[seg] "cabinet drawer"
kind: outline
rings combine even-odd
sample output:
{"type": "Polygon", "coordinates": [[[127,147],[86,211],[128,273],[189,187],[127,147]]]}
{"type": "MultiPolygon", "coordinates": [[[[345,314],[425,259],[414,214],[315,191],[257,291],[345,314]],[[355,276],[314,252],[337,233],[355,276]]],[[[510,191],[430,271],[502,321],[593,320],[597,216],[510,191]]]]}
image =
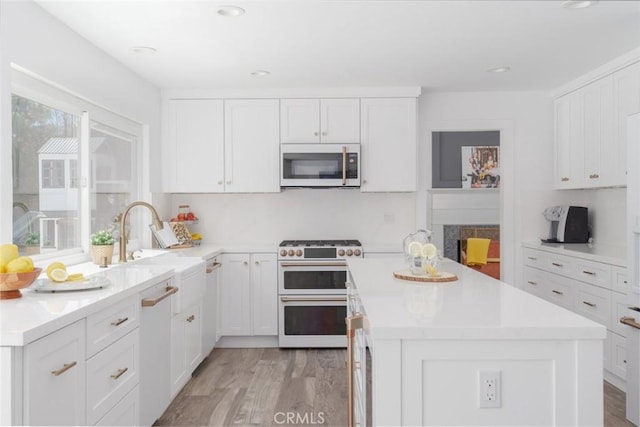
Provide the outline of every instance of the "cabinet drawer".
{"type": "Polygon", "coordinates": [[[619,320],[623,317],[628,315],[628,306],[627,295],[616,292],[611,292],[611,308],[610,329],[620,335],[626,337],[628,326],[621,324],[619,320]]]}
{"type": "Polygon", "coordinates": [[[589,284],[581,283],[578,286],[578,290],[574,306],[575,311],[605,326],[609,329],[611,298],[610,291],[589,284]]]}
{"type": "Polygon", "coordinates": [[[627,272],[626,268],[618,266],[611,266],[612,270],[612,289],[615,291],[627,294],[629,288],[628,281],[627,272]]]}
{"type": "Polygon", "coordinates": [[[544,297],[544,292],[543,288],[545,279],[545,273],[537,269],[525,266],[523,272],[523,280],[522,289],[532,294],[542,297],[544,297]]]}
{"type": "Polygon", "coordinates": [[[99,312],[87,317],[87,357],[90,357],[139,326],[140,300],[136,296],[122,301],[99,312]]]}
{"type": "Polygon", "coordinates": [[[112,426],[135,426],[140,425],[139,413],[140,409],[139,404],[140,400],[139,395],[139,387],[136,386],[110,410],[104,416],[96,425],[105,427],[112,426]]]}
{"type": "Polygon", "coordinates": [[[548,275],[543,287],[544,291],[543,297],[549,301],[568,309],[572,309],[575,301],[576,290],[575,289],[575,282],[552,275],[548,275]]]}
{"type": "Polygon", "coordinates": [[[139,347],[139,330],[136,329],[100,352],[87,361],[87,421],[89,425],[95,424],[130,391],[138,384],[139,347]]]}
{"type": "Polygon", "coordinates": [[[576,262],[575,258],[567,257],[562,255],[552,254],[546,254],[544,261],[544,269],[555,274],[563,275],[569,277],[574,277],[576,269],[576,262]]]}
{"type": "Polygon", "coordinates": [[[610,289],[612,288],[611,279],[611,265],[585,260],[577,259],[575,263],[576,265],[576,273],[575,278],[582,281],[592,284],[610,289]]]}
{"type": "Polygon", "coordinates": [[[610,340],[611,348],[610,359],[611,365],[610,372],[621,378],[626,379],[627,359],[626,340],[625,338],[614,333],[608,333],[611,335],[610,340]]]}
{"type": "Polygon", "coordinates": [[[524,260],[524,264],[531,267],[544,268],[545,266],[545,252],[533,249],[528,248],[524,248],[523,252],[524,260]]]}

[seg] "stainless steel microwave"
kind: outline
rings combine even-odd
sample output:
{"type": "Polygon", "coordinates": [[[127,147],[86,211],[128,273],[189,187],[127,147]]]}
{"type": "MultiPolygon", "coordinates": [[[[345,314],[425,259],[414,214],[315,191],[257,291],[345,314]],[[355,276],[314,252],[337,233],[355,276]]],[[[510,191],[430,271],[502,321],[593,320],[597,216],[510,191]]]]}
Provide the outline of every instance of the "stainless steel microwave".
{"type": "Polygon", "coordinates": [[[360,144],[281,144],[281,176],[280,183],[282,187],[359,187],[361,182],[360,171],[360,144]]]}

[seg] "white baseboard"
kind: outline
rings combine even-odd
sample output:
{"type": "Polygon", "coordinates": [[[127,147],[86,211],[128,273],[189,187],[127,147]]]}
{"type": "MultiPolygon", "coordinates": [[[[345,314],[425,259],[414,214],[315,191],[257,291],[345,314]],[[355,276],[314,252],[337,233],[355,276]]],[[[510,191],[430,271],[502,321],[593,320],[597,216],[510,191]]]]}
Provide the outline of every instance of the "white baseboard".
{"type": "Polygon", "coordinates": [[[223,336],[214,347],[219,348],[265,348],[278,347],[278,336],[223,336]]]}

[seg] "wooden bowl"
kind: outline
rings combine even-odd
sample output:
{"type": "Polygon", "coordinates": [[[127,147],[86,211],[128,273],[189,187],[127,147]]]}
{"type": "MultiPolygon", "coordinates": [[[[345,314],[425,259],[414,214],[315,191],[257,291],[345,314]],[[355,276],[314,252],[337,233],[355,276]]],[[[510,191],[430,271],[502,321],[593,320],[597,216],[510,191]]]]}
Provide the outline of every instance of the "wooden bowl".
{"type": "Polygon", "coordinates": [[[34,268],[34,270],[28,272],[10,273],[0,273],[0,300],[19,298],[22,296],[20,290],[29,286],[35,281],[42,272],[42,268],[34,268]]]}

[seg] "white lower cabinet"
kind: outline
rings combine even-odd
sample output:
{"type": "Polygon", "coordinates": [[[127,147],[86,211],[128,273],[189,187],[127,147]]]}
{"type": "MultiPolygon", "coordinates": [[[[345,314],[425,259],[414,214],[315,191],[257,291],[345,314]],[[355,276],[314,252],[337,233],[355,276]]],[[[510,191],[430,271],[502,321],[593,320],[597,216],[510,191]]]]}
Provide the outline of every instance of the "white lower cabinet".
{"type": "Polygon", "coordinates": [[[258,253],[238,253],[234,254],[225,254],[223,258],[221,296],[221,336],[255,336],[259,335],[274,336],[278,334],[278,315],[277,258],[276,254],[258,253]]]}
{"type": "Polygon", "coordinates": [[[132,426],[139,425],[138,421],[140,410],[140,399],[138,386],[136,386],[115,405],[96,425],[97,426],[105,427],[112,426],[132,426]]]}
{"type": "Polygon", "coordinates": [[[86,347],[85,343],[86,331],[84,318],[64,328],[50,334],[26,346],[24,351],[24,390],[23,425],[86,425],[86,376],[85,361],[86,347]]]}
{"type": "Polygon", "coordinates": [[[603,353],[603,366],[605,370],[605,379],[612,381],[616,386],[624,388],[626,367],[626,326],[620,324],[619,319],[627,314],[627,301],[626,288],[627,284],[626,269],[620,266],[529,247],[523,249],[523,281],[521,287],[524,290],[579,314],[605,326],[607,330],[607,336],[604,342],[603,353]]]}
{"type": "Polygon", "coordinates": [[[196,304],[187,308],[182,312],[172,317],[171,332],[171,398],[175,397],[188,381],[191,377],[191,375],[204,358],[202,348],[202,304],[196,304]]]}

